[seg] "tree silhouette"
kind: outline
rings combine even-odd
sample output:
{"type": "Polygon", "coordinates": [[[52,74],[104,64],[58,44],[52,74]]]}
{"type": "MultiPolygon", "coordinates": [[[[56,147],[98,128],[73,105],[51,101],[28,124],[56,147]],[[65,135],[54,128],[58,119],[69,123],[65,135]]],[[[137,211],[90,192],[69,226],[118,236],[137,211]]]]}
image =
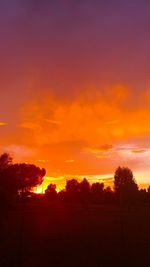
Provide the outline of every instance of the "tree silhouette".
{"type": "Polygon", "coordinates": [[[118,197],[121,204],[126,203],[129,205],[135,201],[136,195],[138,191],[138,187],[135,180],[132,172],[129,168],[125,167],[118,167],[115,172],[114,177],[114,190],[117,196],[118,197]]]}
{"type": "Polygon", "coordinates": [[[104,202],[107,203],[111,204],[114,203],[114,193],[111,188],[112,187],[108,186],[104,189],[104,202]]]}
{"type": "Polygon", "coordinates": [[[12,164],[12,158],[6,153],[0,156],[0,196],[2,199],[2,201],[16,197],[19,193],[17,192],[24,193],[30,190],[31,188],[41,184],[46,173],[45,169],[41,169],[38,167],[32,164],[21,163],[19,164],[12,164]]]}
{"type": "Polygon", "coordinates": [[[138,193],[138,200],[140,204],[145,205],[148,201],[149,194],[148,193],[146,190],[147,189],[140,189],[138,193]]]}
{"type": "Polygon", "coordinates": [[[68,193],[75,194],[79,192],[79,182],[75,179],[70,179],[72,180],[67,180],[66,185],[66,192],[68,193]]]}
{"type": "Polygon", "coordinates": [[[55,184],[50,184],[45,191],[45,195],[48,199],[52,200],[56,200],[57,199],[57,195],[56,186],[55,184]]]}
{"type": "Polygon", "coordinates": [[[72,180],[68,180],[66,183],[66,188],[65,186],[66,192],[66,199],[68,199],[68,201],[78,201],[79,197],[79,182],[75,179],[70,179],[72,180]]]}
{"type": "Polygon", "coordinates": [[[11,165],[12,165],[12,161],[13,161],[12,157],[7,153],[3,153],[0,157],[0,173],[2,171],[11,165]]]}
{"type": "Polygon", "coordinates": [[[58,192],[58,199],[63,202],[68,202],[67,194],[65,189],[64,189],[58,192]]]}
{"type": "Polygon", "coordinates": [[[102,202],[104,193],[103,189],[104,191],[104,183],[95,182],[97,183],[93,183],[91,186],[91,194],[92,200],[94,203],[98,203],[102,202]]]}
{"type": "Polygon", "coordinates": [[[85,202],[89,202],[90,200],[90,185],[87,179],[85,177],[79,184],[80,199],[80,201],[85,202]]]}
{"type": "Polygon", "coordinates": [[[16,182],[18,187],[18,190],[22,191],[22,193],[27,191],[36,186],[41,184],[46,173],[45,169],[41,169],[33,164],[19,163],[21,164],[16,164],[9,166],[11,167],[7,169],[10,173],[10,174],[16,182]]]}
{"type": "Polygon", "coordinates": [[[104,183],[103,183],[95,182],[97,183],[93,183],[91,187],[91,192],[94,194],[101,194],[103,191],[104,187],[104,183]]]}
{"type": "Polygon", "coordinates": [[[85,178],[80,182],[79,187],[80,192],[84,194],[88,194],[90,191],[90,185],[87,179],[85,178]]]}

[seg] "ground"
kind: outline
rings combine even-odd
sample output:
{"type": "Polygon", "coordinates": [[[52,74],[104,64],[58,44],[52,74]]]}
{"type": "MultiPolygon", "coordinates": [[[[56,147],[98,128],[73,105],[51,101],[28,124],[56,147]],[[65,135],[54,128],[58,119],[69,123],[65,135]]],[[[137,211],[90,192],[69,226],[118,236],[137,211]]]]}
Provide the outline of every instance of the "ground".
{"type": "Polygon", "coordinates": [[[119,207],[108,205],[88,205],[56,203],[40,202],[31,202],[27,203],[22,203],[2,214],[1,225],[0,266],[4,267],[9,266],[31,267],[64,266],[74,267],[75,266],[80,267],[89,266],[93,267],[100,266],[149,266],[150,240],[150,206],[132,208],[131,210],[125,209],[120,209],[119,207]]]}

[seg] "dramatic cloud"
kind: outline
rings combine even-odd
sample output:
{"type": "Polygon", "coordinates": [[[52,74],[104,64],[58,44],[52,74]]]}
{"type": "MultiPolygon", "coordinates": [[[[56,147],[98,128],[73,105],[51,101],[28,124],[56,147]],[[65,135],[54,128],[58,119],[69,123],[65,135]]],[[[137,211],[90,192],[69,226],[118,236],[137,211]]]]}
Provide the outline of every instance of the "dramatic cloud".
{"type": "Polygon", "coordinates": [[[17,157],[29,162],[34,162],[47,169],[47,174],[51,177],[64,177],[68,175],[86,176],[112,174],[118,165],[125,165],[134,169],[140,181],[142,174],[148,175],[150,167],[149,161],[150,149],[150,78],[149,74],[150,38],[149,32],[150,28],[150,3],[146,1],[121,1],[117,0],[97,1],[51,1],[7,0],[0,3],[1,42],[0,47],[0,96],[1,118],[0,127],[1,138],[0,143],[1,150],[10,151],[17,157]]]}

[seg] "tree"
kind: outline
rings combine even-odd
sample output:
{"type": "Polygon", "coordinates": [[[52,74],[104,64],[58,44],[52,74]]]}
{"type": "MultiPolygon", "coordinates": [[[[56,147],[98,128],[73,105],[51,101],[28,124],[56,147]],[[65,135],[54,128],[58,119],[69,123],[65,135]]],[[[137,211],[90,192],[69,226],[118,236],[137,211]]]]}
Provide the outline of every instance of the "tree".
{"type": "Polygon", "coordinates": [[[58,199],[61,201],[66,202],[68,202],[67,193],[66,195],[66,190],[64,189],[60,191],[59,191],[57,195],[58,195],[58,199]]]}
{"type": "Polygon", "coordinates": [[[104,188],[104,183],[103,183],[95,182],[97,183],[93,183],[91,187],[91,193],[92,201],[94,201],[96,203],[102,202],[103,198],[104,188]]]}
{"type": "Polygon", "coordinates": [[[11,165],[12,165],[12,160],[13,160],[11,156],[7,153],[3,153],[0,157],[0,173],[2,171],[11,165]]]}
{"type": "Polygon", "coordinates": [[[21,163],[19,164],[10,164],[10,161],[4,161],[5,163],[7,162],[8,164],[4,164],[0,165],[2,166],[0,173],[0,196],[2,196],[2,198],[10,199],[14,196],[18,196],[18,192],[23,193],[24,193],[31,190],[30,189],[42,183],[44,177],[46,173],[45,169],[41,169],[38,167],[32,164],[21,163]]]}
{"type": "Polygon", "coordinates": [[[114,193],[111,188],[112,187],[108,186],[104,189],[104,199],[105,203],[110,203],[108,204],[112,203],[110,204],[114,203],[114,193]]]}
{"type": "Polygon", "coordinates": [[[48,185],[47,189],[45,191],[45,195],[48,199],[52,200],[56,200],[57,198],[56,184],[52,184],[48,185]]]}
{"type": "Polygon", "coordinates": [[[145,205],[147,203],[149,195],[147,191],[145,190],[147,189],[140,189],[138,193],[138,199],[140,204],[145,205]]]}
{"type": "Polygon", "coordinates": [[[79,184],[80,199],[81,201],[85,203],[89,201],[90,201],[90,185],[87,179],[85,177],[79,184]]]}
{"type": "Polygon", "coordinates": [[[103,183],[95,182],[97,183],[93,183],[91,187],[91,191],[92,193],[97,195],[102,194],[104,187],[104,183],[103,183]]]}
{"type": "Polygon", "coordinates": [[[136,195],[138,191],[138,187],[135,180],[132,172],[129,168],[125,167],[118,167],[115,172],[114,179],[114,190],[120,202],[121,203],[125,203],[130,204],[134,202],[136,195]]]}
{"type": "Polygon", "coordinates": [[[70,179],[72,180],[68,180],[66,183],[66,192],[70,194],[77,194],[79,191],[79,182],[75,179],[70,179]]]}
{"type": "Polygon", "coordinates": [[[79,185],[80,191],[82,194],[88,194],[90,191],[90,185],[87,179],[85,177],[80,183],[79,185]]]}
{"type": "Polygon", "coordinates": [[[33,164],[19,163],[21,164],[17,164],[11,165],[8,169],[14,180],[17,183],[18,189],[19,190],[23,192],[29,191],[34,187],[41,184],[46,173],[45,169],[41,169],[35,165],[33,164]]]}
{"type": "Polygon", "coordinates": [[[66,200],[71,201],[78,201],[79,199],[79,182],[75,179],[70,179],[72,180],[68,180],[66,183],[66,200]]]}
{"type": "Polygon", "coordinates": [[[14,196],[17,189],[16,190],[16,186],[13,182],[12,179],[8,179],[6,173],[9,167],[12,166],[12,157],[7,153],[2,153],[4,154],[0,155],[0,207],[1,209],[6,207],[9,201],[7,200],[11,200],[12,202],[12,199],[14,196]]]}

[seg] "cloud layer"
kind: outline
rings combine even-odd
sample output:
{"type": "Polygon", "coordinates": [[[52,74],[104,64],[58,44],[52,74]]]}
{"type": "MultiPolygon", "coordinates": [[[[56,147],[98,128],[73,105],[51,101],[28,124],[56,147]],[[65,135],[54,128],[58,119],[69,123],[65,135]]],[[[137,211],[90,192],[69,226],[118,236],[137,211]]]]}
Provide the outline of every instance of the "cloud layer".
{"type": "Polygon", "coordinates": [[[150,131],[150,83],[149,72],[150,68],[149,61],[150,52],[149,48],[150,42],[150,3],[146,1],[89,1],[30,1],[13,1],[7,0],[0,3],[1,42],[0,47],[0,104],[1,108],[0,121],[1,140],[0,145],[1,150],[12,151],[17,158],[42,164],[47,168],[48,174],[63,175],[67,174],[78,175],[91,175],[112,173],[118,164],[128,165],[137,171],[148,171],[149,167],[150,131]]]}

